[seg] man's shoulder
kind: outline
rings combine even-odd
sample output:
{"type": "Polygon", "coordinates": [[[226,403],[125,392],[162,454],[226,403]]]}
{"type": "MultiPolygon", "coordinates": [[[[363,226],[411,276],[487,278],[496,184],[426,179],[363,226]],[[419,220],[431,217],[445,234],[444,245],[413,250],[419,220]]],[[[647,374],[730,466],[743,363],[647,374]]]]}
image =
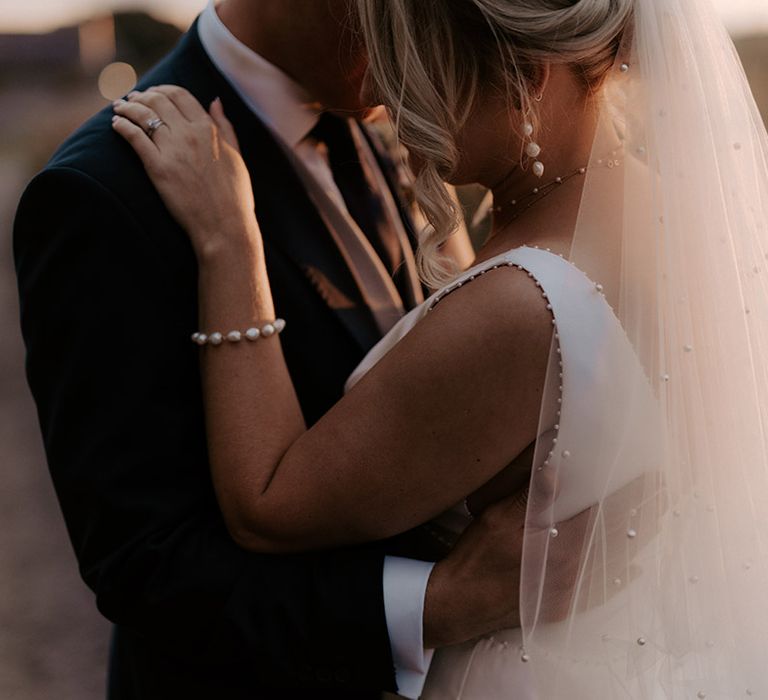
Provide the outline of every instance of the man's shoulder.
{"type": "Polygon", "coordinates": [[[43,169],[43,173],[55,170],[69,170],[78,171],[101,182],[109,181],[111,177],[119,173],[120,177],[125,177],[136,165],[136,159],[131,157],[132,153],[114,132],[111,126],[111,115],[112,111],[110,106],[93,115],[59,146],[43,169]]]}
{"type": "Polygon", "coordinates": [[[26,187],[17,214],[17,229],[20,221],[48,220],[52,216],[89,216],[98,217],[100,212],[112,211],[113,215],[138,220],[158,209],[160,205],[158,196],[139,159],[127,143],[113,131],[111,121],[111,106],[91,117],[60,145],[49,161],[26,187]]]}
{"type": "MultiPolygon", "coordinates": [[[[111,211],[120,216],[130,212],[133,219],[141,220],[162,210],[159,198],[135,152],[112,128],[112,108],[111,103],[89,118],[58,147],[47,163],[28,185],[21,199],[16,217],[15,236],[20,237],[26,228],[35,227],[42,221],[48,221],[52,218],[81,216],[91,212],[96,216],[100,212],[111,211]]],[[[172,81],[179,63],[184,57],[178,46],[142,78],[141,85],[172,81]]]]}
{"type": "MultiPolygon", "coordinates": [[[[110,104],[89,118],[57,148],[42,172],[53,170],[66,170],[77,171],[109,187],[127,180],[146,179],[140,162],[131,148],[113,131],[111,121],[113,112],[110,104]]],[[[178,46],[142,78],[140,85],[146,85],[173,82],[177,73],[177,65],[183,58],[183,53],[178,46]]]]}

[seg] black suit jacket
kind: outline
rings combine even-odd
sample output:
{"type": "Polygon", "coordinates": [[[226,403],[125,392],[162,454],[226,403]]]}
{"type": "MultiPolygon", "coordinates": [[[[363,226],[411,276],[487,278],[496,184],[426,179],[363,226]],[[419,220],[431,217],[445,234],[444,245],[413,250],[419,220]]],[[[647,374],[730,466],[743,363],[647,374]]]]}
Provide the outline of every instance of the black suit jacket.
{"type": "MultiPolygon", "coordinates": [[[[189,336],[197,329],[196,262],[186,235],[170,217],[131,149],[112,132],[110,108],[93,118],[67,140],[25,192],[18,211],[14,239],[29,382],[37,404],[49,465],[84,579],[96,594],[98,608],[116,624],[110,676],[110,699],[226,698],[230,700],[297,697],[372,698],[395,684],[382,595],[383,544],[307,555],[268,556],[245,553],[229,539],[209,479],[197,350],[189,336]]],[[[277,312],[290,322],[281,340],[307,422],[311,425],[341,397],[344,381],[379,336],[375,325],[329,234],[279,146],[211,64],[193,27],[171,54],[142,80],[141,87],[164,83],[184,85],[206,106],[218,95],[235,126],[252,178],[277,312]]]]}

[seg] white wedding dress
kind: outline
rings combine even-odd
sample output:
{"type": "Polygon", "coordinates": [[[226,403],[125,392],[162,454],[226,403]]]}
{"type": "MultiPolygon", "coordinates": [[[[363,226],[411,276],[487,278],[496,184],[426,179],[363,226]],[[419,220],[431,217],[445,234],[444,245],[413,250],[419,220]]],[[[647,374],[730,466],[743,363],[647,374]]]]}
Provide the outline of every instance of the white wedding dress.
{"type": "MultiPolygon", "coordinates": [[[[406,335],[446,293],[451,293],[492,268],[508,265],[528,273],[546,296],[556,328],[556,344],[551,363],[561,363],[550,375],[560,382],[548,381],[541,419],[538,443],[533,468],[557,469],[558,495],[549,514],[552,524],[542,523],[547,536],[558,536],[550,528],[593,505],[605,495],[606,482],[619,489],[657,460],[657,443],[648,439],[649,430],[639,430],[637,441],[628,440],[626,434],[616,435],[617,429],[627,424],[627,416],[600,409],[604,405],[627,406],[626,395],[635,396],[628,406],[638,414],[631,419],[638,425],[652,426],[656,415],[656,403],[645,375],[617,319],[602,292],[602,288],[561,256],[538,248],[519,247],[473,267],[408,314],[375,346],[347,381],[347,391],[406,335]],[[595,440],[605,442],[607,455],[615,438],[618,452],[608,464],[587,464],[578,459],[595,440]],[[622,463],[621,474],[613,478],[611,470],[618,460],[622,463]],[[583,397],[601,397],[601,405],[583,402],[583,397]]],[[[522,630],[516,628],[436,652],[422,698],[426,700],[549,700],[535,692],[534,673],[547,673],[546,666],[551,663],[561,671],[563,665],[551,648],[537,654],[535,638],[527,639],[524,650],[522,630]]],[[[593,614],[594,639],[584,639],[585,649],[600,643],[602,616],[621,615],[621,596],[615,596],[608,607],[586,614],[593,614]]],[[[458,506],[436,519],[439,524],[458,535],[469,523],[463,507],[458,506]]],[[[527,634],[537,625],[529,620],[525,626],[527,634]]],[[[523,572],[530,582],[536,571],[523,572]]],[[[582,697],[575,686],[573,697],[582,697]]]]}

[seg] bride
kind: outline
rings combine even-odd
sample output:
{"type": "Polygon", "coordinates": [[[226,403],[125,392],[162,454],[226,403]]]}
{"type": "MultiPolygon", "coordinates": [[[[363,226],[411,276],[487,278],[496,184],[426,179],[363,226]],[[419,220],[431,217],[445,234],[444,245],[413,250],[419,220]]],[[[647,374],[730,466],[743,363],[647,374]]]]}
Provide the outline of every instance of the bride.
{"type": "Polygon", "coordinates": [[[521,626],[437,652],[427,681],[425,698],[584,698],[732,698],[768,695],[763,649],[768,648],[768,362],[768,141],[732,45],[706,0],[356,0],[357,12],[370,59],[365,91],[369,103],[386,105],[400,141],[408,147],[418,201],[429,223],[420,240],[421,276],[436,292],[394,327],[349,379],[347,395],[310,430],[304,422],[277,338],[291,320],[276,319],[248,175],[220,101],[207,111],[182,89],[160,85],[117,106],[114,127],[134,147],[167,205],[191,237],[200,265],[200,333],[211,467],[219,501],[233,538],[246,549],[283,553],[382,539],[431,520],[444,536],[458,533],[502,481],[530,489],[520,594],[521,626]],[[469,270],[452,270],[439,251],[456,226],[458,213],[443,184],[481,183],[489,189],[492,230],[469,270]],[[553,576],[548,564],[562,550],[579,555],[578,575],[566,581],[553,576]],[[506,467],[532,451],[526,469],[506,467]]]}

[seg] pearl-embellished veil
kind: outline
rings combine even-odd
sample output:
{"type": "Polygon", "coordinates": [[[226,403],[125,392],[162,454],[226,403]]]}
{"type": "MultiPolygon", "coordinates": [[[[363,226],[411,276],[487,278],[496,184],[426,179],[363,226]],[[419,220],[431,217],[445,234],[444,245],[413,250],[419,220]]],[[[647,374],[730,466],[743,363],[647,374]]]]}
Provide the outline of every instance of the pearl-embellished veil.
{"type": "MultiPolygon", "coordinates": [[[[731,41],[708,0],[635,0],[634,27],[602,92],[601,117],[570,257],[613,308],[643,371],[617,395],[598,372],[569,401],[600,407],[610,419],[611,435],[596,432],[578,443],[578,463],[595,469],[588,475],[568,472],[574,446],[566,443],[570,413],[545,400],[539,434],[561,438],[540,438],[532,478],[521,593],[523,640],[520,658],[532,672],[537,697],[543,700],[636,698],[655,699],[768,697],[768,267],[768,138],[731,41]],[[569,552],[578,557],[577,571],[566,577],[553,565],[569,552]],[[591,499],[577,498],[569,485],[587,477],[594,485],[591,499]]],[[[547,383],[551,390],[568,380],[569,362],[559,362],[554,349],[547,383]]],[[[594,367],[605,366],[597,349],[594,367]]]]}

